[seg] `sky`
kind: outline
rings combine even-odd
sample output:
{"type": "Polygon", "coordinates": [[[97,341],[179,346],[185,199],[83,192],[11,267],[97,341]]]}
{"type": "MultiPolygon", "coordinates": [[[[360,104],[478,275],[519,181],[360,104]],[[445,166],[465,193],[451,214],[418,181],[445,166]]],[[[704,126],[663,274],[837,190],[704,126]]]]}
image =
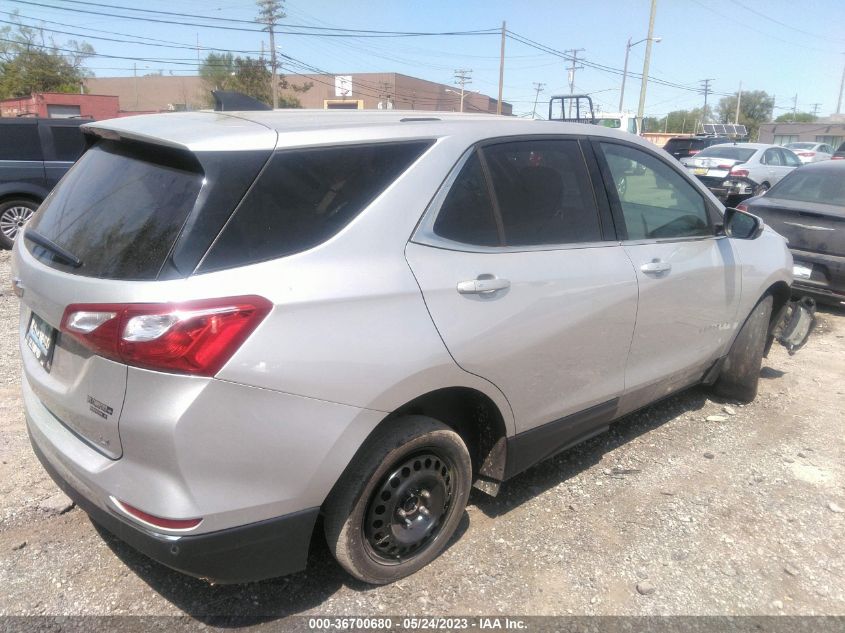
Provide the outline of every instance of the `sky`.
{"type": "MultiPolygon", "coordinates": [[[[496,97],[498,88],[500,32],[503,20],[515,35],[506,39],[504,100],[513,104],[515,114],[531,116],[536,95],[534,83],[543,83],[537,114],[545,113],[550,95],[568,93],[567,60],[553,53],[576,49],[587,64],[575,72],[575,92],[589,93],[603,111],[617,111],[627,41],[647,38],[651,0],[553,1],[387,1],[287,0],[280,30],[306,30],[303,26],[384,31],[443,32],[491,30],[486,34],[407,37],[329,37],[319,34],[278,34],[277,49],[296,60],[281,71],[294,71],[298,62],[334,74],[353,74],[364,72],[398,72],[442,83],[453,84],[455,69],[472,69],[470,89],[496,97]],[[531,40],[546,50],[517,41],[516,37],[531,40]]],[[[738,90],[764,90],[776,98],[775,116],[791,110],[796,94],[798,111],[817,111],[821,117],[836,111],[845,57],[845,0],[657,0],[654,37],[662,40],[653,45],[649,76],[674,85],[648,84],[645,115],[659,117],[672,110],[700,107],[703,103],[699,80],[712,79],[709,105],[738,90]]],[[[87,65],[96,76],[128,76],[156,72],[179,75],[196,74],[197,43],[202,57],[211,50],[259,51],[268,45],[267,33],[203,27],[256,28],[251,25],[224,20],[253,20],[257,12],[254,0],[102,0],[0,0],[0,20],[8,20],[15,9],[26,24],[40,25],[60,43],[69,39],[86,40],[98,54],[124,58],[91,57],[87,65]],[[123,7],[202,15],[215,20],[159,15],[116,8],[123,7]],[[81,12],[89,11],[134,16],[136,20],[81,12]]],[[[640,89],[639,77],[627,77],[624,109],[636,111],[640,89]]],[[[642,73],[645,41],[630,48],[629,72],[642,73]]]]}

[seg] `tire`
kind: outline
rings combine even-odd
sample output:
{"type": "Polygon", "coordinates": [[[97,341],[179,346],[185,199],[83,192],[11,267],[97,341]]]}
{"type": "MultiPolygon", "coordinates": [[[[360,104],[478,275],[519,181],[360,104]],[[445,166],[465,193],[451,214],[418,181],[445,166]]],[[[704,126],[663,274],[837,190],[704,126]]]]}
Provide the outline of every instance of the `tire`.
{"type": "Polygon", "coordinates": [[[761,195],[765,193],[769,190],[770,186],[769,184],[764,182],[756,187],[753,191],[753,196],[757,196],[761,195]]]}
{"type": "Polygon", "coordinates": [[[22,199],[12,199],[0,203],[0,247],[8,249],[12,247],[16,238],[20,231],[33,215],[38,207],[38,203],[30,200],[22,199]]]}
{"type": "Polygon", "coordinates": [[[769,328],[773,303],[772,295],[766,295],[756,305],[740,330],[725,360],[718,377],[713,386],[713,392],[721,397],[747,403],[753,401],[757,394],[761,365],[769,328]]]}
{"type": "Polygon", "coordinates": [[[437,557],[450,540],[462,518],[470,491],[472,470],[470,456],[460,436],[444,424],[423,416],[406,416],[390,422],[369,438],[337,483],[324,504],[324,529],[328,545],[339,564],[357,579],[370,584],[387,584],[416,572],[437,557]]]}

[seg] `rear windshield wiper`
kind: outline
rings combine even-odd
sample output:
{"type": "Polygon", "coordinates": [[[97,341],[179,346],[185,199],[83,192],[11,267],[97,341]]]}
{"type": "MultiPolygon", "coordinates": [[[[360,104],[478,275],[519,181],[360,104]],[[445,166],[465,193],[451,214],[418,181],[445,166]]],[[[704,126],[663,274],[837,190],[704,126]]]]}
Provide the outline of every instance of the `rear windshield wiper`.
{"type": "Polygon", "coordinates": [[[55,257],[75,268],[82,266],[82,261],[72,253],[39,233],[32,229],[26,229],[24,233],[24,238],[29,240],[53,253],[55,257]]]}

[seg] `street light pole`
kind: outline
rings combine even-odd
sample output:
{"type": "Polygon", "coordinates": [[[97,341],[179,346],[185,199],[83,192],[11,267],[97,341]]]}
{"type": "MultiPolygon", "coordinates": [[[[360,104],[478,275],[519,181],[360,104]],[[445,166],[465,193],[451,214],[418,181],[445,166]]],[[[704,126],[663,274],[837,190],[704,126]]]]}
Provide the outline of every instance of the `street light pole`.
{"type": "Polygon", "coordinates": [[[653,40],[653,35],[657,0],[652,0],[651,5],[648,33],[646,40],[646,51],[644,61],[642,78],[637,117],[640,123],[640,129],[644,129],[643,119],[650,59],[653,40]]]}

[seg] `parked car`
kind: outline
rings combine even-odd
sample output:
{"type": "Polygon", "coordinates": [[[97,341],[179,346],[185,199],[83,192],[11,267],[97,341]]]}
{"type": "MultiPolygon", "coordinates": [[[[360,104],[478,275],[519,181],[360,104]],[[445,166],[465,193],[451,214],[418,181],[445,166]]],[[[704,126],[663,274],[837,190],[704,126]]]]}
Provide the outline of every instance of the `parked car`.
{"type": "Polygon", "coordinates": [[[84,119],[20,118],[0,118],[0,247],[10,248],[19,232],[59,180],[84,150],[84,139],[79,126],[88,121],[84,119]]]}
{"type": "Polygon", "coordinates": [[[837,149],[832,156],[832,160],[840,160],[845,159],[845,142],[843,142],[837,149]]]}
{"type": "Polygon", "coordinates": [[[834,151],[830,146],[824,143],[804,142],[795,142],[786,145],[785,147],[793,151],[798,157],[801,162],[805,164],[809,163],[818,162],[831,159],[834,151]]]}
{"type": "Polygon", "coordinates": [[[621,416],[691,385],[708,384],[725,398],[754,399],[761,361],[774,321],[789,299],[793,262],[782,237],[742,210],[728,210],[663,152],[634,135],[595,126],[473,115],[277,111],[148,115],[88,124],[84,131],[96,141],[48,198],[14,247],[12,281],[22,301],[20,338],[24,408],[34,450],[51,476],[93,519],[140,551],[178,570],[222,582],[242,582],[303,570],[318,514],[330,549],[346,571],[366,583],[389,583],[423,567],[443,550],[462,518],[471,485],[495,496],[504,480],[606,429],[621,416]]]}
{"type": "Polygon", "coordinates": [[[749,199],[739,206],[763,218],[768,225],[787,238],[794,260],[794,290],[801,294],[809,295],[821,302],[845,305],[845,162],[830,162],[806,166],[788,175],[778,183],[764,196],[749,199]]]}
{"type": "Polygon", "coordinates": [[[700,152],[696,156],[680,160],[682,164],[700,180],[721,200],[729,204],[735,203],[752,195],[761,195],[787,174],[797,167],[801,166],[801,162],[791,150],[778,146],[756,143],[732,143],[732,144],[713,146],[700,152]]]}
{"type": "Polygon", "coordinates": [[[719,144],[730,143],[732,140],[726,137],[712,136],[695,136],[693,137],[674,137],[669,139],[663,147],[664,150],[678,160],[694,155],[711,146],[719,144]]]}

